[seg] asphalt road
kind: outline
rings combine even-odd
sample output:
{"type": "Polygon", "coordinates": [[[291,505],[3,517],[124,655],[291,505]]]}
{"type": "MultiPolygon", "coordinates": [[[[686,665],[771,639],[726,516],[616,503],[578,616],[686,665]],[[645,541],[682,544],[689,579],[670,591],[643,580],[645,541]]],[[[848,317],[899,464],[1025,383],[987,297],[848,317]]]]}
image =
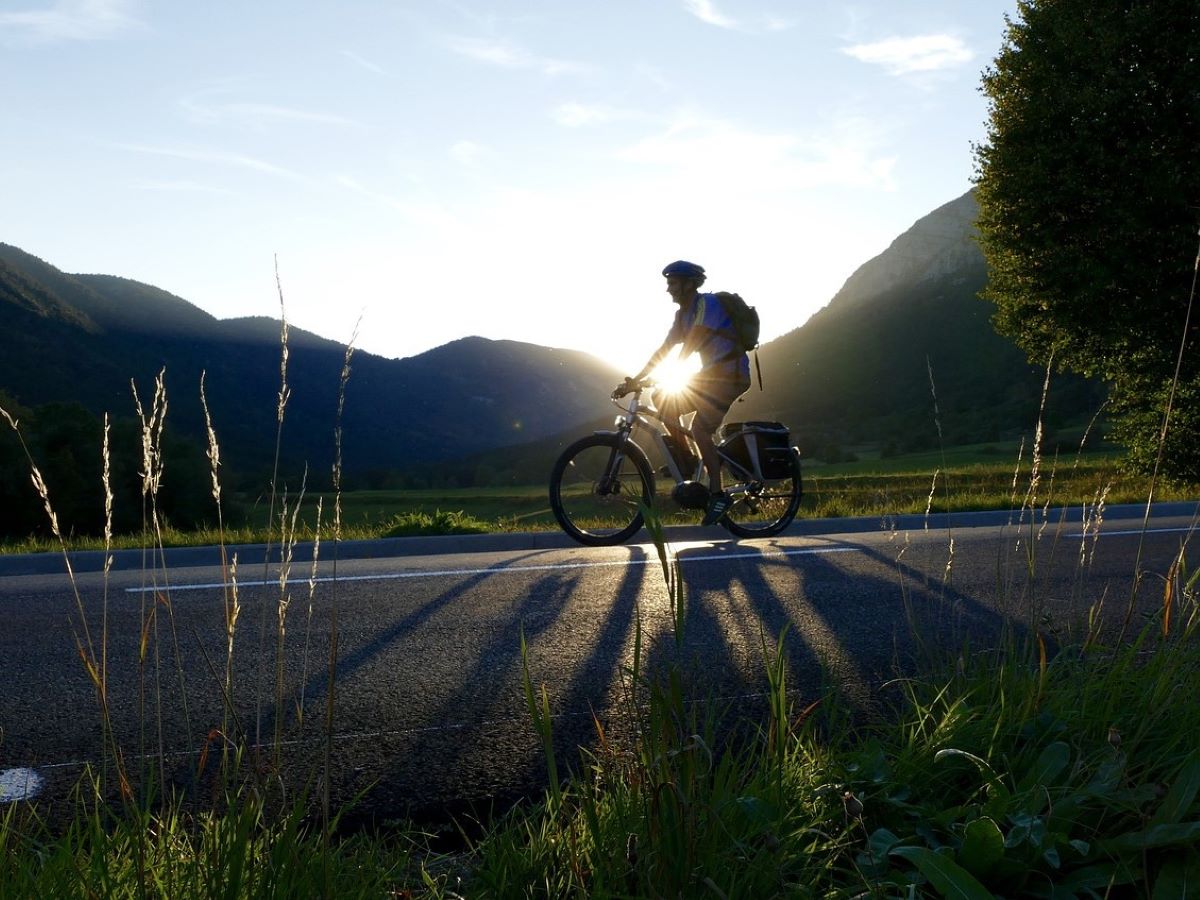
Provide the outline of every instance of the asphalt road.
{"type": "Polygon", "coordinates": [[[412,814],[426,820],[473,805],[501,804],[544,787],[547,768],[525,704],[520,647],[524,635],[532,681],[546,687],[554,715],[555,746],[564,765],[578,760],[578,746],[594,744],[593,714],[618,736],[624,723],[622,677],[632,661],[636,621],[641,620],[644,669],[681,664],[692,696],[740,716],[760,708],[765,681],[763,653],[783,631],[794,701],[799,708],[834,683],[851,712],[867,711],[888,694],[887,682],[925,657],[925,648],[994,645],[1006,624],[1020,633],[1032,620],[1050,638],[1069,639],[1092,604],[1103,598],[1109,622],[1120,620],[1133,594],[1134,572],[1142,571],[1135,627],[1162,601],[1162,576],[1193,531],[1195,504],[1160,505],[1144,531],[1141,508],[1110,508],[1096,537],[1085,537],[1079,511],[1051,511],[1048,523],[1011,523],[1008,514],[962,514],[952,518],[803,522],[774,540],[736,542],[718,528],[671,531],[687,592],[684,638],[676,643],[663,573],[652,544],[583,549],[556,535],[508,535],[343,544],[336,566],[323,545],[312,584],[311,548],[298,548],[287,587],[281,590],[278,564],[264,562],[264,548],[239,548],[237,579],[241,611],[234,638],[231,694],[237,722],[226,716],[222,685],[226,661],[225,588],[214,550],[174,551],[166,568],[144,564],[140,553],[122,554],[106,576],[98,553],[74,556],[74,588],[60,557],[0,557],[0,796],[17,797],[25,785],[44,799],[62,796],[100,754],[101,716],[75,641],[85,641],[79,607],[98,653],[106,608],[109,700],[113,725],[131,771],[153,766],[175,784],[196,790],[195,773],[206,741],[217,750],[216,728],[243,734],[270,757],[277,733],[284,781],[292,791],[322,774],[331,633],[336,608],[338,647],[330,784],[335,803],[363,793],[357,814],[382,819],[412,814]],[[277,653],[280,596],[288,597],[281,670],[277,653]],[[156,627],[143,627],[157,607],[156,627]],[[283,704],[274,701],[281,678],[283,704]]]}

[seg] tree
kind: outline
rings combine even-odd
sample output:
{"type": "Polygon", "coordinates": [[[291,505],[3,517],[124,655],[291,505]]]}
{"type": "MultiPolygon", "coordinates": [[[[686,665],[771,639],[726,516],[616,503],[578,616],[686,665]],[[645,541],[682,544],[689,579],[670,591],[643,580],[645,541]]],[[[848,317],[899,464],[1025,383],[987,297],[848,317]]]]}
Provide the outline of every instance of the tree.
{"type": "Polygon", "coordinates": [[[1025,350],[1031,361],[1102,378],[1109,388],[1113,436],[1128,448],[1131,460],[1145,468],[1152,464],[1181,345],[1184,351],[1165,458],[1167,475],[1200,480],[1200,364],[1194,315],[1185,335],[1200,214],[1200,7],[1195,0],[1021,0],[994,64],[984,73],[982,89],[990,101],[986,142],[975,148],[979,235],[991,271],[984,296],[996,304],[995,326],[1025,350]]]}

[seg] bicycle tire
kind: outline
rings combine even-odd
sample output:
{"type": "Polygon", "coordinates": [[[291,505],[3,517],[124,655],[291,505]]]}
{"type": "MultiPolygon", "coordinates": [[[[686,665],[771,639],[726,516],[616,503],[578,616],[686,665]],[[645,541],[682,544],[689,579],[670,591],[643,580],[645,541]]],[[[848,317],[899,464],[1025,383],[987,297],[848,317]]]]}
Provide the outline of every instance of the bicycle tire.
{"type": "MultiPolygon", "coordinates": [[[[734,492],[734,501],[720,524],[733,534],[743,538],[768,537],[783,531],[794,519],[803,496],[802,472],[799,454],[793,450],[789,455],[790,474],[784,478],[759,482],[746,486],[751,489],[745,494],[734,492]]],[[[726,483],[732,477],[726,474],[726,483]]]]}
{"type": "Polygon", "coordinates": [[[591,546],[607,546],[620,544],[632,537],[643,525],[643,517],[638,505],[639,500],[647,506],[651,505],[655,490],[654,474],[645,453],[634,443],[614,435],[590,435],[573,443],[560,455],[552,470],[549,487],[549,501],[556,520],[565,533],[580,543],[591,546]],[[606,473],[614,458],[617,453],[618,469],[605,484],[606,473]],[[630,484],[640,487],[640,491],[629,491],[630,484]]]}

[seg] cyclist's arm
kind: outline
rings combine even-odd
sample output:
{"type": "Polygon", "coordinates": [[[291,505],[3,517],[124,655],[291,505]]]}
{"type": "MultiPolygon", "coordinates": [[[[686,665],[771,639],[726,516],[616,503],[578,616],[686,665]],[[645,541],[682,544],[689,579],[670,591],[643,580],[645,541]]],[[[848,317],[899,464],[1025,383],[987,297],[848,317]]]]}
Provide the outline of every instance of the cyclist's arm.
{"type": "Polygon", "coordinates": [[[646,364],[637,375],[633,377],[632,381],[642,381],[667,357],[680,342],[672,336],[668,336],[667,340],[655,351],[646,364]]]}

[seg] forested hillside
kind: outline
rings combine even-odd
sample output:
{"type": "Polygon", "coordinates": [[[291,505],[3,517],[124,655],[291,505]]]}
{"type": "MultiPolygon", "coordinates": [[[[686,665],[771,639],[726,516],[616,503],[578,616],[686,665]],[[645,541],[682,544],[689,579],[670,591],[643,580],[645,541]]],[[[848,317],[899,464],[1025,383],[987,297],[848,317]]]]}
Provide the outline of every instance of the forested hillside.
{"type": "MultiPolygon", "coordinates": [[[[0,331],[5,335],[0,367],[0,387],[13,402],[28,408],[73,401],[93,415],[133,416],[132,380],[148,407],[157,373],[165,368],[169,404],[168,430],[176,437],[202,443],[205,430],[198,392],[201,372],[205,372],[209,405],[229,472],[252,484],[269,471],[274,455],[277,401],[280,384],[280,323],[267,319],[218,320],[184,300],[157,288],[109,275],[69,275],[16,248],[0,244],[0,331]]],[[[344,468],[350,481],[371,481],[418,463],[461,456],[550,434],[596,416],[620,373],[587,354],[514,342],[467,337],[413,358],[392,360],[356,351],[346,395],[344,419],[344,468]]],[[[284,466],[295,477],[306,465],[315,484],[327,481],[333,457],[333,434],[345,347],[333,341],[293,328],[289,330],[288,399],[282,446],[284,466]]]]}
{"type": "MultiPolygon", "coordinates": [[[[986,265],[974,238],[975,200],[970,192],[921,219],[881,254],[857,269],[830,303],[801,327],[765,345],[760,351],[764,390],[754,387],[732,413],[733,417],[779,419],[791,425],[807,454],[836,458],[842,448],[873,443],[891,452],[929,448],[937,444],[939,423],[946,445],[994,441],[1034,429],[1046,371],[1029,366],[1022,352],[995,332],[991,324],[992,307],[977,296],[988,280],[986,265]]],[[[1103,402],[1103,388],[1074,376],[1055,376],[1049,394],[1047,421],[1050,430],[1089,421],[1103,402]]]]}

